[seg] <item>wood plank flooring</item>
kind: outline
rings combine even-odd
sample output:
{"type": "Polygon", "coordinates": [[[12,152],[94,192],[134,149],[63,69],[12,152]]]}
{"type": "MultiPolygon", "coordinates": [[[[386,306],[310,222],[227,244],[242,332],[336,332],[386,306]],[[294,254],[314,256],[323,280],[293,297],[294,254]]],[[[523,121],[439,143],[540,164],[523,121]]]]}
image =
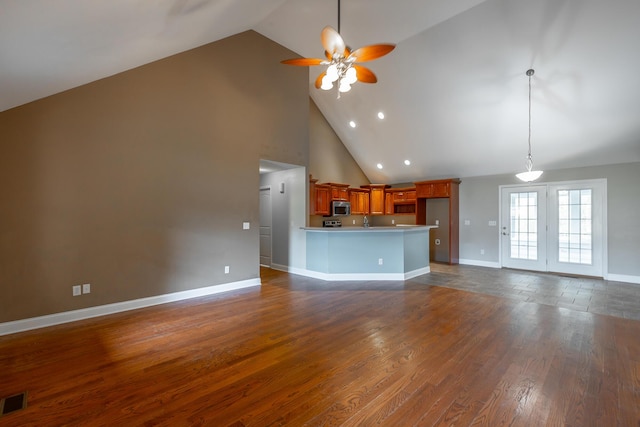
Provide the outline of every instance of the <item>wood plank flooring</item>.
{"type": "MultiPolygon", "coordinates": [[[[591,426],[640,426],[640,321],[497,295],[454,289],[485,281],[489,288],[527,279],[539,284],[550,279],[543,275],[468,267],[432,267],[435,272],[404,282],[326,282],[264,269],[261,287],[143,309],[64,325],[0,337],[0,398],[28,391],[28,408],[0,417],[0,426],[200,426],[335,426],[434,426],[438,425],[591,426]]],[[[626,299],[639,301],[640,288],[626,299]]],[[[579,287],[581,279],[563,279],[579,287]]]]}

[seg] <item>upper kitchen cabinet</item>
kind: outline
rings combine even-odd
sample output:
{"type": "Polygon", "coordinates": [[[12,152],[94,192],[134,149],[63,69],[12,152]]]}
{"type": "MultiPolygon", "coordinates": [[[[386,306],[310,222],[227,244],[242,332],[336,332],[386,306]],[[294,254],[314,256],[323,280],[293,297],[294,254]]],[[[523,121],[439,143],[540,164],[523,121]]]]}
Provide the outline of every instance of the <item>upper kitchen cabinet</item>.
{"type": "Polygon", "coordinates": [[[331,195],[331,186],[324,184],[317,184],[317,179],[310,178],[310,184],[309,188],[310,200],[310,211],[311,215],[330,215],[331,195]]]}
{"type": "Polygon", "coordinates": [[[415,187],[409,188],[390,188],[386,190],[386,210],[387,214],[415,215],[416,211],[416,198],[417,195],[415,187]]]}
{"type": "Polygon", "coordinates": [[[444,180],[426,181],[416,182],[416,190],[418,198],[447,198],[451,197],[453,186],[459,185],[461,181],[458,179],[446,179],[444,180]]]}
{"type": "Polygon", "coordinates": [[[391,187],[386,184],[367,184],[360,187],[370,190],[370,198],[369,209],[370,215],[385,215],[385,189],[391,187]]]}
{"type": "Polygon", "coordinates": [[[348,192],[349,188],[349,184],[329,183],[325,183],[321,185],[329,186],[331,190],[331,200],[349,201],[349,194],[348,192]]]}
{"type": "Polygon", "coordinates": [[[351,213],[354,215],[370,215],[370,190],[363,188],[349,188],[349,197],[351,205],[351,213]]]}

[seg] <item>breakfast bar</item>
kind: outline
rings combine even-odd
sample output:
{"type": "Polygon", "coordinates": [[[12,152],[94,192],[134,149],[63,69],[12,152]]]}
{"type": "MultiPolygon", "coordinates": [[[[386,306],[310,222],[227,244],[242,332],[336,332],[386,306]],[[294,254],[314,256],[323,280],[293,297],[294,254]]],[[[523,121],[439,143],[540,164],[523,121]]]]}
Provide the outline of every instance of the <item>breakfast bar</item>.
{"type": "Polygon", "coordinates": [[[348,227],[340,228],[304,227],[306,234],[306,275],[326,280],[406,280],[430,272],[429,263],[429,230],[438,226],[391,226],[387,227],[348,227]]]}

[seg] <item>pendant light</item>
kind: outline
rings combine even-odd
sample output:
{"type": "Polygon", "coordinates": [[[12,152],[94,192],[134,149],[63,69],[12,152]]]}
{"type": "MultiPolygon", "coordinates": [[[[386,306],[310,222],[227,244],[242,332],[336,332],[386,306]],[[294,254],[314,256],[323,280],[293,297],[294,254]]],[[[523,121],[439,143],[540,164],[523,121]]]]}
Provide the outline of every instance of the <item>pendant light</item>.
{"type": "Polygon", "coordinates": [[[528,149],[528,154],[525,161],[526,171],[521,173],[516,174],[516,177],[525,182],[530,182],[534,181],[540,177],[543,173],[543,171],[537,170],[532,170],[533,166],[533,162],[531,152],[531,75],[532,77],[535,71],[532,69],[526,70],[526,74],[529,78],[529,114],[528,149]]]}

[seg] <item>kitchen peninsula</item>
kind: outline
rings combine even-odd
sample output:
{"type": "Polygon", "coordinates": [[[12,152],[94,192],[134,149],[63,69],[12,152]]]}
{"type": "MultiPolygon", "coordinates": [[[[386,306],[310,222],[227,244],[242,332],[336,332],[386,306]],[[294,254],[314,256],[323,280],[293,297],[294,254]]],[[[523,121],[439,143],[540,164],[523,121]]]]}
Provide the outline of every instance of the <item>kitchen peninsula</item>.
{"type": "Polygon", "coordinates": [[[438,226],[391,226],[387,227],[350,227],[338,228],[304,227],[306,234],[306,275],[325,280],[406,280],[430,272],[429,261],[429,230],[438,226]]]}

